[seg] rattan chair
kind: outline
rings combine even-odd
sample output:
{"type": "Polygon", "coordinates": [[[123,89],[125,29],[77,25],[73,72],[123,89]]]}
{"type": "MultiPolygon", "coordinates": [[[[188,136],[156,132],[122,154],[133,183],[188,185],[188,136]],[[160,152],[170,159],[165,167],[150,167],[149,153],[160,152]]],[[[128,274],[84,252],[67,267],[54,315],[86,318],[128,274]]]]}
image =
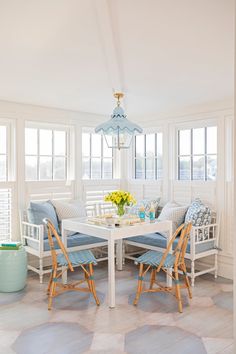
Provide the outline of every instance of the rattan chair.
{"type": "Polygon", "coordinates": [[[176,231],[172,237],[164,253],[156,251],[149,251],[139,257],[135,263],[140,264],[137,290],[134,305],[137,305],[140,297],[141,293],[152,292],[159,292],[163,291],[172,293],[174,290],[174,294],[178,302],[178,306],[179,312],[182,312],[181,288],[187,288],[189,297],[191,300],[192,296],[189,280],[187,274],[186,267],[184,259],[192,225],[190,224],[182,224],[176,231]],[[162,270],[173,279],[173,286],[169,287],[163,285],[157,281],[157,274],[162,270]],[[144,277],[149,270],[151,271],[150,278],[150,284],[149,289],[145,290],[143,284],[144,277]],[[180,233],[177,245],[171,254],[170,252],[174,242],[179,233],[180,233]],[[180,285],[179,273],[183,272],[184,284],[180,285]]]}
{"type": "Polygon", "coordinates": [[[52,260],[52,269],[49,281],[47,290],[48,298],[48,310],[51,310],[52,306],[52,299],[57,296],[67,291],[72,291],[87,292],[91,293],[94,297],[96,304],[99,305],[100,303],[98,298],[96,292],[93,274],[93,265],[97,264],[96,260],[93,254],[90,250],[85,250],[67,253],[64,245],[53,224],[48,218],[43,220],[47,227],[48,233],[48,238],[51,252],[52,260]],[[78,266],[82,268],[84,275],[84,279],[68,284],[64,284],[59,281],[62,277],[63,273],[67,270],[74,271],[73,266],[78,266]],[[54,246],[54,242],[57,242],[62,252],[59,255],[54,246]],[[80,285],[85,282],[88,285],[85,287],[80,287],[80,285]]]}

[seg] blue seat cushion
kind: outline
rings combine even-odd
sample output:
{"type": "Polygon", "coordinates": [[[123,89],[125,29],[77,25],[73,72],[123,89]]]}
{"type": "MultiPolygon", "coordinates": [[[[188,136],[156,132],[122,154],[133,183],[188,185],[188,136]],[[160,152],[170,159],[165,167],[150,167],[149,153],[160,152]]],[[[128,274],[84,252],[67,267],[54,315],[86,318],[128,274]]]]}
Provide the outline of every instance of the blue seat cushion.
{"type": "MultiPolygon", "coordinates": [[[[97,263],[95,258],[93,254],[90,250],[82,250],[80,251],[67,253],[70,261],[72,265],[73,266],[87,264],[92,264],[96,265],[97,263]]],[[[68,264],[68,263],[64,255],[65,254],[58,254],[57,257],[58,264],[61,266],[67,266],[68,264]]]]}
{"type": "MultiPolygon", "coordinates": [[[[153,267],[158,267],[160,263],[163,256],[163,253],[158,251],[152,251],[152,250],[145,253],[138,258],[137,259],[135,262],[136,264],[140,263],[152,266],[153,267]]],[[[165,259],[163,266],[165,268],[172,268],[174,264],[175,258],[176,257],[171,254],[168,254],[165,259]]]]}
{"type": "MultiPolygon", "coordinates": [[[[126,239],[127,242],[131,241],[137,243],[143,244],[144,245],[162,248],[166,249],[167,245],[167,241],[166,236],[160,233],[152,233],[150,234],[144,235],[131,237],[126,239]]],[[[214,241],[210,241],[202,244],[197,244],[195,247],[195,253],[200,253],[214,248],[214,241]]],[[[188,253],[190,253],[190,241],[188,241],[188,243],[186,251],[188,253]]],[[[173,247],[174,249],[177,245],[178,241],[178,237],[177,237],[174,242],[173,247]]]]}
{"type": "MultiPolygon", "coordinates": [[[[30,205],[27,211],[27,215],[29,222],[33,224],[40,225],[44,224],[42,219],[46,218],[50,219],[50,220],[54,226],[58,234],[60,234],[59,225],[57,215],[55,210],[53,206],[50,201],[45,201],[47,202],[30,202],[30,205]]],[[[44,236],[45,240],[48,236],[47,235],[47,229],[45,226],[44,231],[44,236]]]]}
{"type": "MultiPolygon", "coordinates": [[[[80,233],[75,233],[77,234],[72,235],[67,238],[67,248],[71,248],[72,247],[88,245],[104,242],[106,242],[106,240],[101,238],[91,236],[80,233]]],[[[35,249],[38,249],[38,243],[30,240],[27,240],[27,245],[35,249]]],[[[44,239],[44,251],[49,251],[50,249],[48,239],[44,239]]],[[[59,246],[55,238],[56,237],[53,237],[55,250],[56,249],[59,249],[59,246]]]]}

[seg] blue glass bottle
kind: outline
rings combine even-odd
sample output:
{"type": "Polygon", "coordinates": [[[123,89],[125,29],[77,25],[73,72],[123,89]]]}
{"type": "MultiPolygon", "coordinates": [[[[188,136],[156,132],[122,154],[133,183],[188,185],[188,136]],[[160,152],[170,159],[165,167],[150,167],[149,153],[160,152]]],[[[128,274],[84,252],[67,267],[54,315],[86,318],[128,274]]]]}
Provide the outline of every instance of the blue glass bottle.
{"type": "Polygon", "coordinates": [[[141,222],[144,222],[145,220],[145,209],[143,205],[141,208],[140,206],[139,213],[139,217],[141,222]]]}
{"type": "Polygon", "coordinates": [[[152,204],[149,210],[149,215],[150,223],[156,222],[155,221],[155,209],[153,205],[152,204]]]}

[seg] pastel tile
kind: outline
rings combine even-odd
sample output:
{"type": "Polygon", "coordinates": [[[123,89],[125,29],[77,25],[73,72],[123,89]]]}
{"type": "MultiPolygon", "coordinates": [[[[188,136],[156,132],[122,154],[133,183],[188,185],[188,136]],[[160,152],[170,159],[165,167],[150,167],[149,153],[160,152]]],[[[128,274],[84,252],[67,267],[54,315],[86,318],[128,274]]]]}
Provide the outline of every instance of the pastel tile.
{"type": "Polygon", "coordinates": [[[161,325],[175,326],[175,320],[173,314],[169,313],[153,313],[151,314],[150,314],[145,317],[144,316],[143,324],[156,325],[162,326],[161,325]]]}
{"type": "MultiPolygon", "coordinates": [[[[93,296],[89,293],[85,293],[73,291],[69,291],[71,292],[66,292],[58,296],[53,299],[53,305],[52,305],[54,310],[67,310],[82,311],[92,306],[97,307],[93,296]]],[[[97,296],[102,304],[104,300],[104,296],[101,292],[97,291],[97,296]]],[[[48,300],[46,297],[45,300],[45,308],[47,305],[48,300]]]]}
{"type": "Polygon", "coordinates": [[[181,328],[189,331],[192,333],[201,337],[229,338],[233,338],[233,314],[228,311],[214,305],[208,308],[192,308],[188,312],[186,311],[181,314],[175,314],[176,325],[181,328]]]}
{"type": "Polygon", "coordinates": [[[220,287],[222,291],[227,292],[232,292],[233,290],[233,284],[220,284],[220,287]]]}
{"type": "MultiPolygon", "coordinates": [[[[149,312],[168,313],[178,312],[178,304],[175,297],[172,294],[163,292],[158,292],[156,293],[145,293],[141,294],[137,307],[139,309],[145,312],[149,312]]],[[[184,312],[187,307],[188,307],[190,302],[187,296],[187,291],[182,291],[181,296],[182,294],[182,300],[184,312]]],[[[135,297],[135,291],[133,294],[129,296],[129,304],[132,305],[135,297]]]]}
{"type": "Polygon", "coordinates": [[[40,354],[44,353],[67,354],[78,354],[83,353],[89,349],[91,345],[93,337],[93,333],[78,324],[60,322],[62,323],[46,323],[42,325],[23,331],[19,337],[17,338],[12,347],[16,352],[18,354],[40,354]]]}
{"type": "Polygon", "coordinates": [[[45,322],[49,319],[51,314],[47,309],[47,306],[43,307],[44,306],[34,306],[21,303],[19,304],[15,304],[12,306],[6,306],[1,309],[0,314],[0,330],[20,330],[34,326],[45,322]]]}
{"type": "MultiPolygon", "coordinates": [[[[1,337],[0,344],[0,348],[3,347],[6,349],[6,348],[10,348],[10,347],[14,342],[19,335],[20,333],[20,331],[8,331],[0,330],[0,339],[1,337]]],[[[0,349],[0,353],[4,353],[3,349],[2,352],[0,349]]]]}
{"type": "Polygon", "coordinates": [[[135,330],[126,334],[125,339],[125,350],[130,354],[156,353],[165,354],[189,354],[191,351],[191,354],[207,354],[203,343],[201,338],[181,329],[176,327],[162,326],[153,326],[147,325],[138,328],[135,330]]]}
{"type": "Polygon", "coordinates": [[[191,298],[191,307],[206,307],[206,308],[211,306],[215,304],[214,303],[211,297],[200,297],[194,296],[192,300],[191,298]]]}
{"type": "Polygon", "coordinates": [[[223,292],[223,291],[213,297],[213,301],[215,304],[216,305],[222,308],[230,311],[233,312],[233,292],[223,292]]]}
{"type": "MultiPolygon", "coordinates": [[[[193,299],[189,301],[186,289],[182,289],[183,313],[179,314],[176,298],[169,293],[159,293],[143,294],[137,306],[132,306],[137,284],[137,267],[131,262],[125,262],[124,271],[116,272],[116,308],[111,310],[108,306],[107,285],[107,263],[100,263],[95,269],[96,286],[101,302],[101,306],[96,306],[93,297],[87,293],[68,292],[53,299],[53,307],[51,311],[47,311],[47,297],[46,292],[48,276],[45,276],[45,282],[40,284],[37,276],[30,271],[27,286],[22,292],[9,294],[0,294],[0,354],[30,354],[34,353],[71,354],[83,353],[92,354],[119,354],[132,353],[188,354],[191,347],[191,354],[234,354],[232,344],[233,337],[232,292],[232,282],[219,278],[215,281],[214,276],[202,276],[197,278],[193,293],[193,299]]],[[[75,280],[82,276],[79,272],[69,275],[69,280],[75,280]]],[[[165,275],[160,273],[160,280],[165,282],[165,275]]]]}
{"type": "Polygon", "coordinates": [[[0,292],[0,306],[4,305],[13,304],[16,302],[21,301],[26,294],[26,288],[18,292],[6,293],[4,293],[0,292]]]}
{"type": "Polygon", "coordinates": [[[122,352],[124,349],[124,335],[120,334],[108,333],[95,333],[93,339],[92,345],[91,346],[91,350],[107,351],[114,352],[112,351],[122,352]]]}
{"type": "Polygon", "coordinates": [[[202,340],[206,349],[207,353],[208,354],[214,354],[221,353],[228,348],[233,344],[233,339],[217,338],[209,338],[203,337],[202,340]]]}

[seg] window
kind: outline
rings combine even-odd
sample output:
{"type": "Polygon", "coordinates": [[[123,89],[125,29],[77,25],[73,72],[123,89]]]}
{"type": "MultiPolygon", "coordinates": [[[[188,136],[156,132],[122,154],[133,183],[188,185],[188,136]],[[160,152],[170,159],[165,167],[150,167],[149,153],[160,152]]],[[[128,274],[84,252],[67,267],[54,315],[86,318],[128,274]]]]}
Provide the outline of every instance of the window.
{"type": "Polygon", "coordinates": [[[82,135],[82,179],[113,179],[113,149],[109,148],[108,147],[104,137],[102,135],[98,134],[83,132],[82,135]]]}
{"type": "Polygon", "coordinates": [[[28,128],[25,128],[25,176],[27,181],[37,181],[60,180],[66,180],[67,176],[67,130],[28,128]]]}
{"type": "Polygon", "coordinates": [[[211,127],[207,127],[190,129],[178,130],[178,180],[215,180],[217,171],[217,127],[213,126],[211,127]]]}
{"type": "Polygon", "coordinates": [[[7,126],[5,125],[0,125],[0,181],[7,181],[8,179],[8,169],[7,146],[7,126]]]}
{"type": "Polygon", "coordinates": [[[162,179],[163,173],[162,150],[162,133],[149,133],[151,134],[139,135],[135,136],[135,164],[134,179],[162,179]]]}

